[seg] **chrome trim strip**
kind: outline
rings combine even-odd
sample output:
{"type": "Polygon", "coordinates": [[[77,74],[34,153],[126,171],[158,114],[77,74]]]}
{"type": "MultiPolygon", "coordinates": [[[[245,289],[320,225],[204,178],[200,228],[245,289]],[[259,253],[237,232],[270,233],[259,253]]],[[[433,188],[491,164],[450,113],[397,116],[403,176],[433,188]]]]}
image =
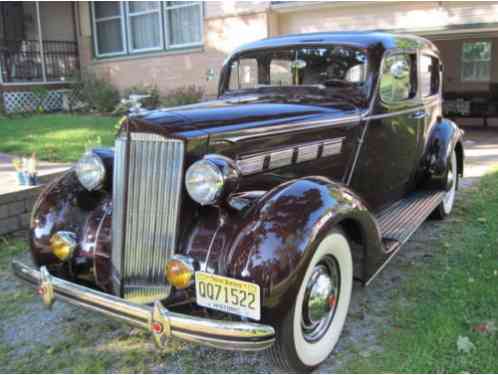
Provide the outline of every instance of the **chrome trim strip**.
{"type": "Polygon", "coordinates": [[[224,138],[225,141],[231,142],[235,142],[247,139],[256,138],[262,136],[269,136],[284,133],[290,130],[290,131],[311,130],[308,128],[313,127],[313,130],[324,127],[341,124],[346,124],[359,122],[361,119],[361,115],[355,115],[346,117],[327,119],[306,121],[297,123],[293,123],[281,125],[273,125],[270,127],[263,127],[258,129],[259,134],[252,134],[229,137],[224,138]]]}
{"type": "Polygon", "coordinates": [[[405,114],[409,114],[415,112],[423,110],[425,110],[434,106],[442,103],[442,101],[438,100],[439,101],[434,101],[427,104],[422,105],[399,111],[386,113],[382,114],[372,115],[364,117],[363,120],[374,120],[392,117],[401,115],[405,114]]]}
{"type": "Polygon", "coordinates": [[[263,349],[254,349],[255,346],[253,342],[240,341],[229,343],[225,339],[207,338],[201,336],[203,335],[197,335],[185,332],[177,331],[175,333],[175,337],[191,342],[212,347],[219,349],[224,349],[232,351],[256,351],[263,350],[272,346],[275,340],[274,338],[269,339],[265,341],[258,341],[258,347],[261,347],[263,349]],[[234,347],[229,347],[229,345],[234,345],[234,347]]]}
{"type": "Polygon", "coordinates": [[[120,136],[115,141],[115,154],[113,170],[113,185],[112,208],[112,247],[111,262],[113,266],[112,273],[112,280],[115,293],[121,294],[122,290],[121,286],[122,260],[122,254],[125,235],[124,231],[125,215],[125,191],[124,184],[125,178],[127,146],[127,141],[126,137],[120,136]]]}
{"type": "Polygon", "coordinates": [[[284,133],[290,130],[295,131],[305,130],[311,127],[318,128],[341,124],[356,123],[365,120],[370,120],[400,115],[401,114],[409,113],[439,104],[443,101],[438,101],[431,102],[426,105],[422,105],[402,111],[376,115],[367,115],[371,112],[370,110],[360,115],[356,115],[332,119],[326,119],[310,121],[306,121],[298,123],[293,123],[263,128],[259,129],[262,133],[254,134],[242,135],[224,138],[225,141],[232,142],[237,142],[243,140],[260,137],[261,136],[269,136],[284,133]]]}
{"type": "Polygon", "coordinates": [[[336,155],[341,153],[344,139],[344,137],[333,140],[329,142],[325,142],[323,145],[321,157],[326,157],[336,155]]]}
{"type": "Polygon", "coordinates": [[[264,168],[265,155],[260,155],[258,156],[250,157],[238,160],[237,165],[240,171],[243,175],[246,175],[256,173],[263,170],[264,168]]]}
{"type": "MultiPolygon", "coordinates": [[[[156,301],[155,306],[141,305],[55,277],[51,276],[43,280],[45,287],[47,282],[54,292],[52,297],[45,297],[42,290],[42,298],[51,299],[45,304],[50,305],[55,301],[59,300],[101,313],[106,316],[146,330],[163,337],[159,339],[155,338],[157,343],[165,345],[169,336],[173,336],[192,342],[200,343],[220,349],[231,350],[259,351],[269,348],[275,340],[275,331],[273,327],[259,323],[245,322],[224,321],[190,316],[171,312],[156,301]],[[163,325],[164,330],[159,334],[153,330],[154,324],[159,322],[163,325]]],[[[42,272],[28,266],[14,259],[12,266],[14,274],[23,281],[36,288],[42,284],[42,272]]],[[[43,272],[46,272],[46,268],[42,267],[43,272]]]]}
{"type": "Polygon", "coordinates": [[[371,120],[400,115],[401,114],[409,113],[428,108],[441,103],[442,101],[438,101],[430,102],[429,104],[417,106],[406,110],[375,115],[367,115],[372,111],[367,111],[360,115],[356,115],[332,119],[327,119],[311,121],[306,121],[295,124],[293,123],[282,125],[274,125],[270,128],[260,128],[261,133],[255,134],[242,135],[224,138],[225,141],[232,142],[237,142],[243,140],[260,137],[261,136],[269,136],[284,133],[290,130],[295,131],[305,130],[313,126],[314,129],[336,125],[352,123],[356,123],[365,120],[371,120]]]}
{"type": "Polygon", "coordinates": [[[295,164],[315,159],[319,157],[326,157],[336,155],[341,153],[343,144],[345,137],[339,137],[337,138],[327,139],[308,143],[290,146],[286,148],[271,152],[248,155],[243,156],[241,159],[237,160],[237,164],[242,174],[247,175],[263,171],[286,166],[293,165],[294,151],[297,150],[297,156],[295,164]],[[265,169],[264,161],[267,157],[270,160],[265,169]],[[322,147],[322,151],[320,156],[320,147],[322,147]]]}
{"type": "Polygon", "coordinates": [[[294,152],[294,148],[289,148],[291,149],[286,149],[270,153],[270,158],[269,167],[270,169],[282,167],[292,164],[293,154],[294,152]]]}
{"type": "Polygon", "coordinates": [[[298,151],[296,162],[298,163],[316,159],[318,158],[318,156],[320,148],[320,143],[314,143],[312,144],[304,145],[298,147],[298,151]]]}

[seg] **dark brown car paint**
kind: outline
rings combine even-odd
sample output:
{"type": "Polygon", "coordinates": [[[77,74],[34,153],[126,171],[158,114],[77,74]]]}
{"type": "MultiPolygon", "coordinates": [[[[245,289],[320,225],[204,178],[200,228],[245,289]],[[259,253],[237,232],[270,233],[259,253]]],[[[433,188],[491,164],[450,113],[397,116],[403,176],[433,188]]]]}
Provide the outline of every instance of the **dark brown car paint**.
{"type": "MultiPolygon", "coordinates": [[[[183,252],[200,261],[207,261],[207,267],[218,274],[258,283],[262,289],[262,306],[271,310],[278,309],[283,311],[294,296],[294,287],[302,278],[307,264],[320,238],[337,223],[347,220],[358,223],[362,230],[362,237],[370,239],[366,250],[370,255],[366,269],[375,270],[384,262],[384,253],[375,221],[361,200],[343,185],[322,177],[309,177],[283,183],[257,199],[255,203],[242,213],[212,208],[199,221],[183,252]],[[207,257],[205,251],[207,244],[212,245],[207,257]]],[[[358,254],[360,259],[364,254],[358,254]]],[[[367,274],[360,277],[372,276],[367,274]]]]}
{"type": "MultiPolygon", "coordinates": [[[[437,53],[433,45],[421,39],[349,36],[323,38],[320,43],[349,43],[362,46],[367,51],[370,71],[368,84],[364,92],[355,92],[351,102],[337,96],[329,101],[315,102],[305,95],[290,101],[281,95],[261,97],[257,102],[225,92],[228,63],[221,75],[219,100],[170,110],[156,111],[144,116],[130,118],[122,127],[122,132],[148,132],[186,140],[186,167],[208,154],[213,153],[236,159],[247,154],[270,152],[281,147],[293,147],[320,139],[345,137],[342,154],[241,177],[236,191],[253,203],[242,209],[235,209],[226,204],[202,207],[192,201],[184,190],[178,253],[190,255],[202,265],[220,274],[258,283],[262,289],[263,321],[279,320],[292,304],[297,288],[316,245],[332,226],[340,224],[355,228],[359,241],[364,245],[360,272],[357,277],[366,281],[387,258],[372,212],[418,186],[443,185],[449,151],[455,146],[458,151],[459,171],[463,171],[462,132],[448,120],[433,121],[440,113],[432,113],[426,124],[410,124],[407,116],[398,117],[394,126],[389,114],[415,110],[429,103],[413,102],[393,107],[385,106],[375,95],[382,59],[386,50],[405,44],[437,53]],[[379,155],[394,135],[392,126],[416,128],[413,145],[408,136],[403,144],[410,156],[403,164],[403,171],[413,162],[413,176],[379,194],[369,194],[378,190],[380,176],[385,172],[388,181],[395,181],[402,173],[386,168],[386,156],[379,155]],[[366,136],[354,170],[353,166],[361,135],[365,129],[366,136]],[[343,123],[337,123],[338,118],[351,118],[343,123]],[[266,191],[262,194],[252,194],[251,190],[266,191]],[[348,187],[348,176],[353,176],[348,187]],[[385,134],[382,129],[391,129],[385,134]]],[[[86,277],[93,272],[98,287],[110,292],[111,210],[111,190],[109,185],[100,193],[89,193],[81,187],[74,173],[70,171],[65,176],[49,185],[41,195],[34,209],[31,236],[32,254],[37,265],[47,264],[59,272],[61,265],[48,249],[48,240],[57,230],[71,230],[78,234],[81,243],[75,258],[83,275],[67,272],[68,277],[86,277]]],[[[176,304],[193,300],[192,291],[174,291],[167,302],[176,304]]],[[[258,42],[256,48],[265,48],[291,42],[277,37],[273,43],[258,42]]],[[[396,148],[389,151],[389,158],[396,158],[396,148]]]]}

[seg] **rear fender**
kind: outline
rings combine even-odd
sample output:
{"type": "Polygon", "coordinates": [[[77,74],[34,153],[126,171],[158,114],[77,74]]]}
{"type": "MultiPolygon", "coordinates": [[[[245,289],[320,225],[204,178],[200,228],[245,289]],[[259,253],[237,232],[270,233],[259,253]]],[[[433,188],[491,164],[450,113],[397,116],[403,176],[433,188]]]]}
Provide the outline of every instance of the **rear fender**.
{"type": "Polygon", "coordinates": [[[431,189],[447,189],[447,175],[448,165],[452,151],[456,149],[459,175],[463,175],[464,156],[463,141],[463,132],[455,123],[448,119],[441,119],[433,128],[428,138],[424,154],[418,174],[419,187],[431,189]]]}

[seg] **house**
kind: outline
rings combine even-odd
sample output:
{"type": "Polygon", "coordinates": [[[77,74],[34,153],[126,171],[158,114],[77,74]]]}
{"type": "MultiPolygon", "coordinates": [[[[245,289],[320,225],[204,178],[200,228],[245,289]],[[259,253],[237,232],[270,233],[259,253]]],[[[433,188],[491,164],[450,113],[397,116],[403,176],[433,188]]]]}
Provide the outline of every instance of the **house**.
{"type": "Polygon", "coordinates": [[[16,17],[2,14],[0,32],[6,40],[13,38],[14,42],[3,42],[4,52],[0,52],[2,71],[1,87],[6,104],[9,93],[30,90],[33,85],[47,84],[53,92],[67,86],[73,71],[83,67],[110,81],[121,91],[138,84],[156,85],[163,93],[176,87],[194,84],[204,87],[207,97],[216,96],[218,72],[227,56],[239,45],[262,38],[292,33],[347,30],[381,30],[421,35],[433,41],[440,48],[445,66],[443,88],[450,110],[464,115],[473,112],[494,114],[497,110],[493,104],[498,95],[498,2],[337,2],[261,1],[211,2],[58,2],[1,3],[2,13],[12,14],[16,17]],[[13,22],[22,16],[23,22],[13,22]]]}

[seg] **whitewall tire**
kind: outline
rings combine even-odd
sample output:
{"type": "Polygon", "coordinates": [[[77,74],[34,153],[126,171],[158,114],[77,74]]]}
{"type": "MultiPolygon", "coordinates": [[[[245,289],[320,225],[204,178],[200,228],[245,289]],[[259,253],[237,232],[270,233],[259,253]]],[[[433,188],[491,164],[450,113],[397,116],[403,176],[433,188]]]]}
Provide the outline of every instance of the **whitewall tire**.
{"type": "Polygon", "coordinates": [[[283,320],[281,326],[277,328],[277,341],[271,351],[272,356],[277,365],[289,371],[309,372],[326,360],[333,350],[341,334],[349,308],[353,283],[353,263],[350,246],[347,238],[341,230],[335,228],[319,243],[309,264],[297,294],[294,306],[283,320]]]}
{"type": "Polygon", "coordinates": [[[437,219],[443,219],[451,214],[454,205],[456,193],[458,186],[458,173],[457,158],[455,150],[453,150],[450,158],[450,162],[448,166],[448,177],[447,177],[450,182],[450,187],[442,201],[439,205],[434,212],[434,217],[437,219]]]}

